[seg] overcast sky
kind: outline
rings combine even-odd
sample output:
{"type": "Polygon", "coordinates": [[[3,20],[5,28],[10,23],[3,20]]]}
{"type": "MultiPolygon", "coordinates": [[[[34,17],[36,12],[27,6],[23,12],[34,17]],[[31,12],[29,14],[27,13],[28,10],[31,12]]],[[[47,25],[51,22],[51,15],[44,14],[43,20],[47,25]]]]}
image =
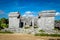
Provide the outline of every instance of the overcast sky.
{"type": "MultiPolygon", "coordinates": [[[[33,12],[36,17],[38,14],[38,12],[45,10],[57,10],[55,11],[60,12],[60,0],[0,0],[0,18],[3,17],[8,18],[9,11],[10,12],[14,12],[19,11],[22,16],[25,12],[29,11],[33,12]]],[[[60,18],[56,17],[56,19],[60,19],[60,18]]]]}

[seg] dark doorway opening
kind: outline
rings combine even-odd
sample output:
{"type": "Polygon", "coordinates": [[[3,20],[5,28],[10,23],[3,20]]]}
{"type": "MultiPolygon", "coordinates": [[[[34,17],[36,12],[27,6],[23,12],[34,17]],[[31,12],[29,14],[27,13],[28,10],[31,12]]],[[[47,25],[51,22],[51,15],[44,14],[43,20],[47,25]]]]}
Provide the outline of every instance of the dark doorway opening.
{"type": "Polygon", "coordinates": [[[24,27],[23,26],[23,22],[20,22],[20,28],[24,27]]]}
{"type": "Polygon", "coordinates": [[[30,26],[32,26],[32,21],[31,24],[30,26]]]}
{"type": "Polygon", "coordinates": [[[37,18],[42,18],[40,16],[37,18]]]}

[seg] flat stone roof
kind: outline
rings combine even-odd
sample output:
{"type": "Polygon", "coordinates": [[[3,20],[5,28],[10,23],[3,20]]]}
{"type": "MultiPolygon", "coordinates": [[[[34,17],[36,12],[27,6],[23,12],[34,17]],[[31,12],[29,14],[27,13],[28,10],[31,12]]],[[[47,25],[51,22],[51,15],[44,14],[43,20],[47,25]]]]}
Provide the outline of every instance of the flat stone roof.
{"type": "Polygon", "coordinates": [[[41,13],[56,13],[56,11],[54,10],[46,10],[44,11],[39,12],[41,13]]]}
{"type": "Polygon", "coordinates": [[[15,16],[16,17],[20,15],[19,12],[11,12],[10,11],[9,16],[13,16],[14,17],[15,16]]]}
{"type": "Polygon", "coordinates": [[[39,16],[46,17],[54,17],[56,12],[55,10],[48,10],[44,11],[41,11],[39,14],[39,16]]]}

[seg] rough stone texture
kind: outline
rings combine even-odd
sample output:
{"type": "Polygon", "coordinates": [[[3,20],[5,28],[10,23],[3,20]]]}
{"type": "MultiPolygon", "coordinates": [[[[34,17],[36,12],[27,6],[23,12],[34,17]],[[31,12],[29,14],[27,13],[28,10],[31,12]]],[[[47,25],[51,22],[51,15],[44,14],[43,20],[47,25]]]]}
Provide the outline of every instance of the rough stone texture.
{"type": "Polygon", "coordinates": [[[51,29],[49,30],[54,29],[54,17],[40,17],[42,18],[38,19],[38,27],[41,29],[51,29]]]}
{"type": "Polygon", "coordinates": [[[8,28],[10,31],[12,31],[12,32],[17,32],[17,33],[31,33],[31,34],[39,33],[39,30],[45,30],[45,33],[48,30],[48,31],[51,32],[51,31],[49,31],[50,30],[54,29],[54,16],[55,16],[55,11],[44,11],[44,12],[41,12],[41,14],[39,14],[39,16],[41,18],[34,17],[29,15],[28,16],[25,16],[24,17],[22,16],[22,17],[21,16],[19,17],[19,13],[18,12],[12,12],[9,14],[9,28],[8,28]],[[31,25],[31,22],[32,22],[32,27],[30,26],[31,28],[28,29],[24,29],[25,26],[27,25],[31,25]],[[20,22],[23,22],[23,28],[19,28],[21,24],[20,24],[20,22]],[[34,26],[38,26],[38,28],[34,29],[34,26]],[[46,15],[47,14],[47,15],[46,15]],[[21,18],[20,18],[21,17],[21,18]]]}
{"type": "Polygon", "coordinates": [[[54,29],[54,25],[55,21],[54,23],[55,18],[56,17],[54,17],[56,12],[53,10],[49,10],[51,11],[48,10],[46,11],[42,11],[39,15],[40,18],[37,20],[38,26],[39,27],[41,28],[39,29],[50,29],[48,30],[54,29]]]}
{"type": "Polygon", "coordinates": [[[19,16],[18,12],[11,12],[9,15],[9,28],[19,28],[20,19],[18,18],[19,16]]]}

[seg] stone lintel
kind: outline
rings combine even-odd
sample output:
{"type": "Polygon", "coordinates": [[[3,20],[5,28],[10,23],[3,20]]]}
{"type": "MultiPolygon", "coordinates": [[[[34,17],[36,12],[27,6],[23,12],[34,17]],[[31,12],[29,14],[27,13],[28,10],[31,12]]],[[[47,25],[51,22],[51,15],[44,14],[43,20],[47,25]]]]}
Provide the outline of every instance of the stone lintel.
{"type": "Polygon", "coordinates": [[[54,17],[56,12],[57,11],[52,10],[48,10],[46,11],[41,11],[39,14],[39,16],[44,17],[54,17]]]}

